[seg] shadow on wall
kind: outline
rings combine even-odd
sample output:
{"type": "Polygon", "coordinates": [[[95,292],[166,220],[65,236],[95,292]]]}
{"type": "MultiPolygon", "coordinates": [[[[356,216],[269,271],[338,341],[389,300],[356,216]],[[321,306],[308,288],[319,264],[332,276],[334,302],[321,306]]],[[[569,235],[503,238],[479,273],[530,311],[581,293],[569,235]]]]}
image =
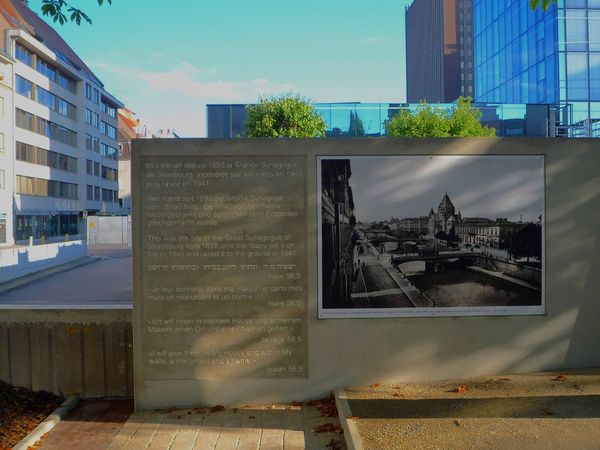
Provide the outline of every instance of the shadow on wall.
{"type": "Polygon", "coordinates": [[[0,283],[4,282],[71,261],[84,257],[87,252],[87,246],[83,240],[72,241],[46,244],[33,246],[16,247],[4,249],[0,249],[0,283]]]}

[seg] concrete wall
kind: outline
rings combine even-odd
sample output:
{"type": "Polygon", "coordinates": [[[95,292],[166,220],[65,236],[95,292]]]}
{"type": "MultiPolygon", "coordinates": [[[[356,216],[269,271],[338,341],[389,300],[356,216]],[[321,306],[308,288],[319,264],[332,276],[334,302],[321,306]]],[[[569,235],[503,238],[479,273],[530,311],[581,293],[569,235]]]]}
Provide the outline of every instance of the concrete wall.
{"type": "Polygon", "coordinates": [[[87,245],[115,244],[131,246],[131,216],[89,216],[87,219],[87,245]]]}
{"type": "Polygon", "coordinates": [[[55,266],[86,256],[87,252],[87,247],[86,243],[80,240],[64,242],[52,243],[40,245],[15,247],[0,249],[0,283],[55,266]]]}
{"type": "Polygon", "coordinates": [[[19,386],[66,395],[78,393],[84,397],[130,397],[132,393],[132,344],[131,311],[121,310],[0,310],[0,380],[19,386]]]}
{"type": "MultiPolygon", "coordinates": [[[[241,379],[136,380],[136,404],[141,409],[180,404],[226,404],[250,402],[300,400],[321,395],[338,386],[361,385],[380,382],[384,383],[557,369],[565,367],[600,366],[600,328],[596,325],[600,312],[600,182],[600,140],[518,139],[398,139],[265,139],[149,141],[134,141],[133,177],[146,155],[306,155],[308,214],[308,311],[307,316],[309,361],[307,378],[273,380],[241,379]],[[546,315],[529,316],[447,317],[372,319],[317,319],[317,202],[316,155],[365,155],[420,154],[430,155],[455,154],[544,154],[546,165],[545,253],[546,257],[546,315]]],[[[142,323],[140,290],[142,277],[135,275],[134,280],[134,323],[142,323]]],[[[139,244],[134,243],[134,274],[140,274],[139,244]]],[[[134,203],[141,192],[141,179],[133,179],[134,203]]],[[[141,222],[134,216],[134,238],[141,235],[141,222]]],[[[135,353],[134,366],[141,369],[143,355],[135,353]]],[[[139,342],[139,327],[134,330],[134,342],[139,342]]]]}

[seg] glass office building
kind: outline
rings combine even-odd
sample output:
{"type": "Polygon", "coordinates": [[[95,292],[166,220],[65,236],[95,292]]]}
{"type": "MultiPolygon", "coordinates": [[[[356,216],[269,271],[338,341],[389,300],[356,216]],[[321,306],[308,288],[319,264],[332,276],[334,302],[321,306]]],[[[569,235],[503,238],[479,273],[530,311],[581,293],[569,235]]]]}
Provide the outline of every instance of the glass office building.
{"type": "Polygon", "coordinates": [[[474,33],[475,101],[480,102],[547,104],[556,105],[557,112],[555,118],[558,134],[569,136],[600,136],[600,0],[560,0],[546,12],[530,10],[529,1],[517,0],[500,1],[474,0],[474,33]]]}
{"type": "MultiPolygon", "coordinates": [[[[385,122],[404,109],[414,110],[420,105],[413,103],[369,103],[349,102],[347,103],[315,103],[315,109],[326,121],[326,137],[377,137],[385,135],[385,122]]],[[[473,105],[482,112],[482,124],[495,128],[498,136],[548,136],[548,130],[547,122],[553,110],[547,105],[501,104],[480,103],[473,105]]],[[[207,106],[207,138],[233,138],[246,136],[246,104],[216,104],[207,106]]],[[[436,108],[447,109],[456,107],[456,103],[432,104],[436,108]]]]}

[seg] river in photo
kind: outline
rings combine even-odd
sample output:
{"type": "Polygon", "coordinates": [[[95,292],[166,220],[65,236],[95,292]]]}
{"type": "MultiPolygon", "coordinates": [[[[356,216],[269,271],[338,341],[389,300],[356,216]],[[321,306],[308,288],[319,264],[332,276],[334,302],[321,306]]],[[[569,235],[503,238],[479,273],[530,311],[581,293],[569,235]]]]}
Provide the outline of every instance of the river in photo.
{"type": "Polygon", "coordinates": [[[400,268],[417,288],[438,307],[500,306],[524,306],[541,304],[541,292],[533,290],[466,269],[449,270],[445,272],[425,272],[425,263],[420,261],[402,264],[400,268]]]}

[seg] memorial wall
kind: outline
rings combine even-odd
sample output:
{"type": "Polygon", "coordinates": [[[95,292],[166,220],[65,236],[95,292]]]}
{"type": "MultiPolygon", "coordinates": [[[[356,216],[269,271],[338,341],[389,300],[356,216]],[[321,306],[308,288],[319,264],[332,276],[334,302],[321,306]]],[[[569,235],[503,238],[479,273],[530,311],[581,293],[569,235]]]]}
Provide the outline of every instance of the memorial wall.
{"type": "Polygon", "coordinates": [[[340,386],[449,378],[600,365],[596,344],[600,337],[594,318],[600,314],[597,294],[600,290],[600,226],[600,148],[598,140],[522,139],[209,139],[136,140],[133,146],[134,359],[136,409],[147,409],[172,406],[277,402],[317,398],[340,386]]]}
{"type": "Polygon", "coordinates": [[[142,226],[141,259],[142,263],[143,337],[141,347],[149,379],[276,377],[305,377],[307,372],[306,327],[306,188],[305,157],[188,156],[145,157],[141,171],[144,194],[141,200],[142,226]]]}

